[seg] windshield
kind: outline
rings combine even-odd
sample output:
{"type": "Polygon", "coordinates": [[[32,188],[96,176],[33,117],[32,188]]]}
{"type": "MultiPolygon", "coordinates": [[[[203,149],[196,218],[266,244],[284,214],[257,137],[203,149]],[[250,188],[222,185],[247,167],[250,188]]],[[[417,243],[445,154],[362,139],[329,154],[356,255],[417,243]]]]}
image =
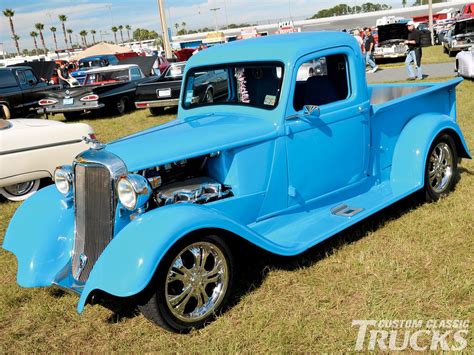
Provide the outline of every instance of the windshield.
{"type": "Polygon", "coordinates": [[[83,68],[96,67],[104,66],[103,63],[103,61],[99,60],[91,60],[87,61],[84,61],[79,63],[79,68],[83,68]]]}
{"type": "Polygon", "coordinates": [[[120,82],[129,80],[129,72],[127,68],[123,70],[107,71],[96,73],[90,73],[86,75],[85,85],[103,84],[120,82]]]}
{"type": "Polygon", "coordinates": [[[187,76],[185,88],[186,88],[183,104],[184,108],[189,108],[207,105],[230,104],[234,104],[257,107],[271,110],[277,106],[280,94],[283,76],[283,65],[279,63],[255,63],[253,64],[232,64],[215,67],[197,68],[190,70],[187,76]]]}
{"type": "Polygon", "coordinates": [[[184,63],[182,64],[172,64],[166,73],[165,77],[167,78],[182,77],[184,70],[185,65],[184,63]]]}
{"type": "Polygon", "coordinates": [[[460,34],[465,34],[474,32],[474,20],[469,20],[467,21],[461,21],[456,23],[454,33],[455,35],[460,34]]]}

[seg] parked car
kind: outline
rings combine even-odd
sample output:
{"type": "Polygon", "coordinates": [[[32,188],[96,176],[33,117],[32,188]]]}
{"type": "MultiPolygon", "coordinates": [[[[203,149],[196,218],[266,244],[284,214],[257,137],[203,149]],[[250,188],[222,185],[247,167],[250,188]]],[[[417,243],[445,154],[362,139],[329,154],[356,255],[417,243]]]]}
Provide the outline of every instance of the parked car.
{"type": "Polygon", "coordinates": [[[11,201],[21,201],[27,198],[37,191],[42,180],[48,183],[52,182],[54,171],[57,166],[69,163],[76,155],[89,147],[83,137],[95,138],[92,128],[85,124],[65,124],[61,122],[35,119],[24,119],[6,120],[0,119],[0,195],[11,201]]]}
{"type": "Polygon", "coordinates": [[[45,90],[50,90],[52,87],[38,78],[30,67],[19,67],[10,67],[0,68],[0,106],[3,110],[0,110],[0,118],[7,118],[35,116],[38,105],[38,101],[42,95],[44,95],[45,90]]]}
{"type": "Polygon", "coordinates": [[[458,78],[442,83],[367,85],[362,52],[351,36],[341,32],[307,32],[255,38],[213,47],[194,55],[187,63],[177,119],[106,145],[96,144],[56,171],[56,185],[39,191],[18,208],[6,232],[3,247],[16,255],[18,266],[17,282],[24,287],[57,285],[80,294],[78,312],[104,295],[137,304],[143,314],[158,325],[181,332],[203,326],[222,310],[234,288],[236,266],[234,260],[238,250],[253,244],[272,253],[287,256],[298,254],[411,194],[419,191],[430,202],[449,194],[457,181],[457,159],[471,157],[456,119],[455,87],[463,80],[458,78]],[[228,93],[218,100],[202,102],[196,99],[203,88],[195,84],[205,74],[222,70],[228,93]],[[308,77],[305,81],[296,80],[299,67],[324,57],[328,74],[308,77]]]}
{"type": "Polygon", "coordinates": [[[459,52],[465,49],[469,49],[474,42],[474,18],[470,18],[472,19],[468,19],[457,21],[455,24],[446,34],[444,38],[443,47],[444,52],[451,56],[455,56],[459,52]]]}
{"type": "MultiPolygon", "coordinates": [[[[151,114],[156,115],[160,114],[165,107],[173,107],[177,106],[182,82],[182,77],[186,63],[173,63],[165,73],[156,80],[138,85],[136,95],[135,107],[139,109],[144,108],[148,108],[151,114]]],[[[196,87],[196,95],[194,99],[199,102],[211,102],[222,99],[227,93],[227,86],[226,75],[221,71],[211,71],[205,73],[197,78],[194,83],[196,87]]]]}
{"type": "Polygon", "coordinates": [[[456,56],[456,70],[459,75],[466,78],[474,78],[474,46],[469,49],[471,50],[466,50],[459,52],[456,56]]]}
{"type": "Polygon", "coordinates": [[[385,58],[405,58],[408,51],[407,45],[403,43],[408,37],[408,30],[405,23],[392,23],[382,26],[378,26],[378,43],[375,48],[374,52],[374,56],[376,59],[385,58]]]}
{"type": "Polygon", "coordinates": [[[111,65],[115,65],[119,64],[119,59],[114,55],[98,55],[100,56],[95,56],[83,58],[78,61],[78,69],[70,73],[73,78],[74,78],[82,85],[84,82],[87,72],[92,69],[105,67],[111,65]]]}
{"type": "Polygon", "coordinates": [[[43,93],[43,97],[39,101],[40,108],[37,113],[46,115],[53,114],[63,114],[66,119],[77,119],[82,113],[100,110],[109,113],[121,115],[128,109],[133,107],[133,103],[135,100],[135,92],[138,84],[151,79],[145,76],[138,65],[117,65],[93,69],[89,70],[86,74],[83,86],[49,91],[43,93]]]}

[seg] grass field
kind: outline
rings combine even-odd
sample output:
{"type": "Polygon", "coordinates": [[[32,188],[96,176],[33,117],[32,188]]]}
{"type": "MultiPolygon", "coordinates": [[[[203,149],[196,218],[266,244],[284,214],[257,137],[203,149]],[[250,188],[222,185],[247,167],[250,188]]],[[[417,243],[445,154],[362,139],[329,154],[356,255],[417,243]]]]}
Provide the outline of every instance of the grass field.
{"type": "MultiPolygon", "coordinates": [[[[358,329],[352,326],[353,319],[467,319],[471,321],[467,352],[474,352],[472,325],[474,318],[474,163],[464,159],[460,167],[461,179],[456,190],[448,197],[434,204],[417,204],[415,199],[410,197],[308,251],[301,256],[290,258],[275,257],[256,251],[248,256],[239,283],[239,289],[231,308],[206,328],[184,335],[172,334],[154,326],[132,308],[128,307],[112,311],[102,306],[88,306],[80,317],[75,312],[78,297],[52,289],[22,289],[16,283],[16,261],[13,255],[0,249],[0,352],[89,352],[113,351],[156,352],[231,352],[350,351],[354,349],[358,329]]],[[[164,122],[172,117],[149,117],[144,110],[121,117],[87,121],[94,127],[103,142],[164,122]]],[[[474,83],[465,81],[458,88],[458,119],[470,147],[474,150],[474,83]]],[[[18,204],[0,201],[0,242],[18,204]]]]}
{"type": "MultiPolygon", "coordinates": [[[[426,47],[422,49],[423,53],[422,58],[422,65],[429,64],[446,63],[455,62],[455,57],[449,57],[447,54],[443,53],[443,46],[439,45],[434,46],[426,47]]],[[[376,61],[379,66],[384,69],[389,68],[403,67],[405,58],[401,59],[381,59],[376,61]]]]}

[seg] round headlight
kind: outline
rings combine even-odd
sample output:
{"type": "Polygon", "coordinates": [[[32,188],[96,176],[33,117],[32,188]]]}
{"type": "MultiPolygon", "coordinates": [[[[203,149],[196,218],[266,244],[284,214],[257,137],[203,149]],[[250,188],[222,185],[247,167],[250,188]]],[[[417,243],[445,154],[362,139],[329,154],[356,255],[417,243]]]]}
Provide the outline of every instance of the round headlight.
{"type": "Polygon", "coordinates": [[[61,166],[55,169],[54,175],[54,179],[57,190],[62,194],[67,197],[71,197],[73,190],[72,185],[73,187],[73,171],[71,166],[61,166]]]}
{"type": "Polygon", "coordinates": [[[148,200],[151,195],[152,190],[146,178],[140,175],[134,174],[130,174],[121,178],[117,185],[117,191],[119,200],[122,205],[129,210],[135,210],[139,208],[143,207],[148,200]]]}

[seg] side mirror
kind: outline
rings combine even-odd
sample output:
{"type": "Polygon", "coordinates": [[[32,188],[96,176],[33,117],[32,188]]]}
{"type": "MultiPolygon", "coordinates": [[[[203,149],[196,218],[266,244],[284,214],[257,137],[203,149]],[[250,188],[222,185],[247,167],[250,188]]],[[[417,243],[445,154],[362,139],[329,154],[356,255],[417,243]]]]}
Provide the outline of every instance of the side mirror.
{"type": "Polygon", "coordinates": [[[319,106],[315,105],[305,105],[304,108],[304,116],[308,116],[314,118],[319,118],[320,116],[320,110],[319,106]]]}

